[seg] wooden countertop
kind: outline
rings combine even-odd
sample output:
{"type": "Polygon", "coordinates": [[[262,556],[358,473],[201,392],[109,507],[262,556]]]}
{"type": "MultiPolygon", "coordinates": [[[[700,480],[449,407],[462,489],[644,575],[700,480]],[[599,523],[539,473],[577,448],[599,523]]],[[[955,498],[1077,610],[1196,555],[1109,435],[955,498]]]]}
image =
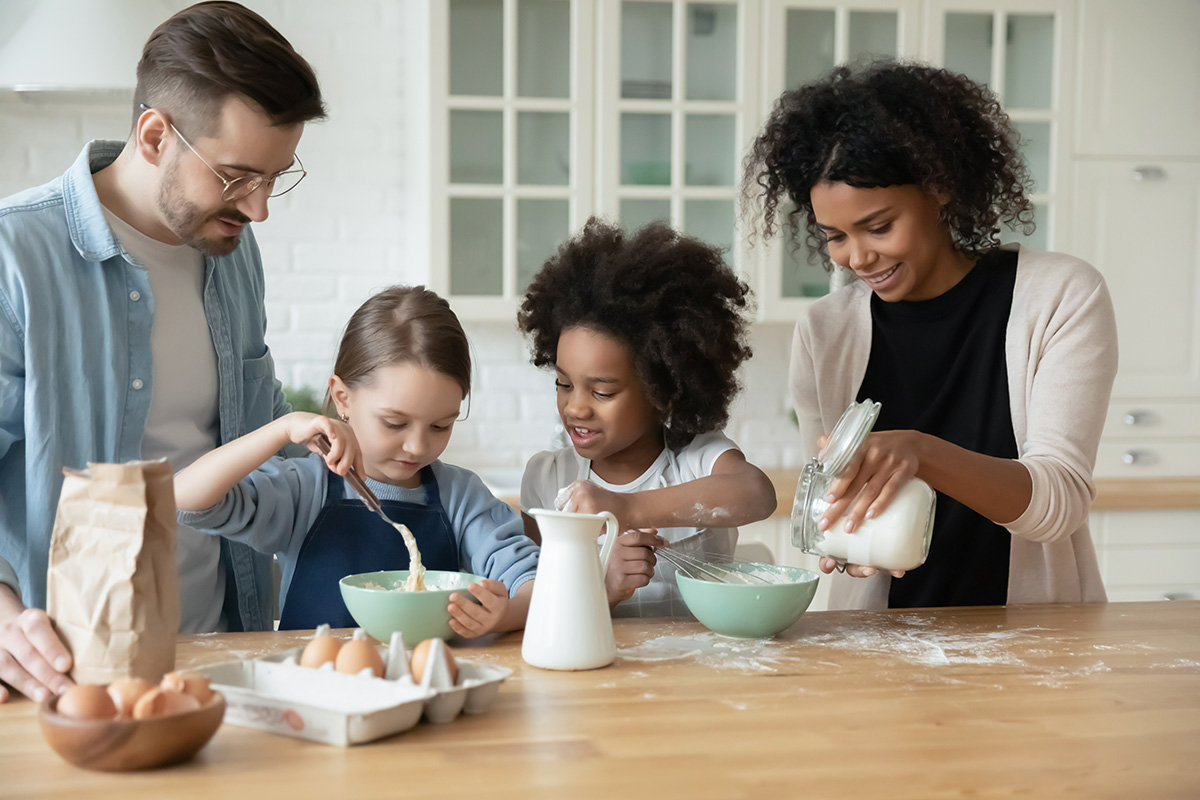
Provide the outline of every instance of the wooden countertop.
{"type": "MultiPolygon", "coordinates": [[[[1096,479],[1097,495],[1092,506],[1092,511],[1187,509],[1200,509],[1200,478],[1172,478],[1168,479],[1131,479],[1127,480],[1105,479],[1096,479]]],[[[790,517],[800,470],[796,469],[764,470],[775,486],[778,502],[774,517],[790,517]]]]}
{"type": "MultiPolygon", "coordinates": [[[[34,703],[20,699],[0,707],[0,796],[7,798],[338,798],[464,796],[498,798],[846,797],[886,796],[1197,797],[1200,791],[1200,601],[807,614],[783,636],[769,641],[719,638],[693,622],[678,620],[617,620],[618,661],[608,668],[580,673],[543,672],[520,661],[520,633],[472,643],[459,655],[514,668],[488,713],[438,726],[424,723],[391,739],[342,749],[225,724],[192,762],[160,770],[127,774],[92,773],[65,764],[41,740],[34,703]]],[[[177,658],[180,668],[264,654],[293,646],[307,634],[288,632],[181,637],[177,658]]]]}
{"type": "MultiPolygon", "coordinates": [[[[1161,479],[1131,479],[1127,480],[1105,479],[1096,480],[1097,496],[1092,505],[1092,511],[1187,509],[1200,509],[1200,478],[1165,478],[1161,479]]],[[[777,507],[772,517],[790,517],[800,470],[795,469],[764,470],[774,485],[777,495],[777,507]]],[[[501,500],[520,512],[520,499],[515,496],[502,496],[501,500]]]]}

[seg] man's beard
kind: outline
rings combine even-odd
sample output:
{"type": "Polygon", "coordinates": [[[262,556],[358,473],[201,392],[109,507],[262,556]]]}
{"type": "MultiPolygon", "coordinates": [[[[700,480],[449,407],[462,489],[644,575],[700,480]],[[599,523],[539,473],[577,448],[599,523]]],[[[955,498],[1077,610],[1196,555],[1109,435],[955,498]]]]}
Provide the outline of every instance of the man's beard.
{"type": "Polygon", "coordinates": [[[249,223],[249,219],[234,207],[221,208],[214,212],[206,213],[178,193],[178,161],[174,160],[167,167],[160,185],[157,201],[158,207],[169,229],[186,245],[195,249],[208,256],[223,256],[233,252],[240,243],[240,235],[205,238],[200,233],[208,222],[219,217],[233,221],[249,223]]]}

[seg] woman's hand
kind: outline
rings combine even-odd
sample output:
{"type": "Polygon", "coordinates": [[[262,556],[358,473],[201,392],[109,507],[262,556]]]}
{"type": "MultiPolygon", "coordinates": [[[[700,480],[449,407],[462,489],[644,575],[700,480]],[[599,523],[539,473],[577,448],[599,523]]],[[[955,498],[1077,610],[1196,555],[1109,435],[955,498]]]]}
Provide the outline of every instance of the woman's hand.
{"type": "MultiPolygon", "coordinates": [[[[845,565],[845,573],[852,576],[861,578],[870,577],[876,574],[878,570],[874,567],[852,564],[845,565]]],[[[830,574],[839,568],[839,564],[836,558],[825,556],[820,558],[819,563],[819,569],[826,574],[830,574]]],[[[904,576],[906,570],[890,570],[889,572],[893,578],[900,578],[904,576]]]]}
{"type": "MultiPolygon", "coordinates": [[[[920,466],[921,432],[904,430],[870,433],[855,458],[832,484],[825,498],[830,504],[818,522],[818,530],[827,530],[840,520],[844,531],[852,534],[858,530],[864,520],[874,518],[883,512],[907,482],[915,476],[920,466]]],[[[871,566],[847,564],[844,569],[845,573],[854,577],[865,578],[875,575],[878,570],[871,566]]],[[[838,561],[831,557],[821,557],[818,568],[827,575],[840,567],[838,561]]],[[[905,570],[890,570],[891,577],[900,578],[905,574],[905,570]]],[[[827,445],[828,437],[821,437],[818,443],[822,450],[827,445]]]]}
{"type": "MultiPolygon", "coordinates": [[[[875,518],[884,511],[907,482],[916,475],[921,465],[922,442],[925,435],[916,431],[903,430],[870,433],[855,458],[831,485],[825,499],[830,504],[818,522],[818,530],[828,530],[841,519],[844,532],[851,533],[856,532],[864,520],[875,518]]],[[[822,437],[820,446],[824,447],[826,437],[822,437]]]]}
{"type": "Polygon", "coordinates": [[[632,597],[636,589],[646,586],[651,581],[657,561],[652,548],[668,546],[666,541],[660,537],[655,529],[629,530],[618,536],[611,553],[605,578],[605,587],[610,608],[632,597]]]}
{"type": "Polygon", "coordinates": [[[510,602],[508,590],[502,582],[489,579],[470,584],[468,588],[474,597],[480,601],[477,605],[464,595],[456,592],[450,595],[448,608],[451,616],[449,623],[451,628],[458,634],[467,638],[477,637],[497,629],[505,615],[510,602]]]}
{"type": "Polygon", "coordinates": [[[321,450],[312,440],[319,434],[323,434],[329,442],[329,451],[323,458],[330,470],[344,477],[352,466],[361,474],[365,474],[362,460],[361,449],[351,426],[346,422],[321,415],[303,412],[293,412],[282,418],[290,442],[306,445],[311,451],[321,454],[321,450]]]}

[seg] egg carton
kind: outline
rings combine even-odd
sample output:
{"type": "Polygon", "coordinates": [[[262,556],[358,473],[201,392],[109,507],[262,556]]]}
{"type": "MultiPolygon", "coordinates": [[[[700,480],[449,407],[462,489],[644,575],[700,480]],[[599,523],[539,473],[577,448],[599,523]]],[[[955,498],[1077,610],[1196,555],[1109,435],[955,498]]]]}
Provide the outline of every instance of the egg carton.
{"type": "Polygon", "coordinates": [[[337,672],[329,662],[316,670],[298,665],[303,646],[251,660],[225,662],[193,670],[209,677],[212,685],[227,697],[226,722],[271,732],[346,747],[375,740],[411,729],[422,717],[435,724],[450,723],[462,713],[479,714],[486,712],[512,669],[455,658],[459,670],[458,683],[451,685],[449,668],[443,655],[444,641],[434,640],[427,659],[427,667],[419,684],[413,681],[401,633],[396,632],[387,647],[377,646],[385,665],[385,676],[379,679],[369,668],[354,676],[337,672]]]}

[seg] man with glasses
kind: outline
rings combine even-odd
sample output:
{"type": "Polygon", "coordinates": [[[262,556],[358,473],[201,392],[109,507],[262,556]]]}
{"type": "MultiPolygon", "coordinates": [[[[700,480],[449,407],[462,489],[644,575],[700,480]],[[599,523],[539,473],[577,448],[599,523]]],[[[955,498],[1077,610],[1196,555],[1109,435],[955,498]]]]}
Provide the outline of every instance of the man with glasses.
{"type": "MultiPolygon", "coordinates": [[[[249,224],[267,220],[268,200],[294,188],[306,174],[296,150],[306,122],[325,118],[324,106],[313,69],[267,21],[234,2],[208,2],[189,7],[158,27],[147,42],[137,69],[133,130],[125,142],[93,140],[63,177],[0,201],[0,703],[13,687],[36,699],[66,687],[70,658],[44,612],[50,536],[64,467],[165,457],[177,471],[205,452],[289,412],[266,343],[262,261],[249,224]]],[[[269,629],[272,587],[269,560],[245,547],[180,527],[177,548],[183,632],[269,629]]]]}

